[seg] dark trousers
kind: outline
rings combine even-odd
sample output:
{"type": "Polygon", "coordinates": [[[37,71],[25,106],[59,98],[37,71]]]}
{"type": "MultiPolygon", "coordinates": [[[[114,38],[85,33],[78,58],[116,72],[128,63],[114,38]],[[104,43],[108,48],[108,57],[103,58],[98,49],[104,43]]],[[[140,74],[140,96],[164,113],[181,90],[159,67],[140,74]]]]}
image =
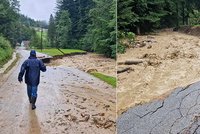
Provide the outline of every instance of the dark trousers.
{"type": "Polygon", "coordinates": [[[38,87],[37,86],[33,86],[27,85],[27,91],[28,97],[33,97],[37,98],[37,91],[38,87]]]}

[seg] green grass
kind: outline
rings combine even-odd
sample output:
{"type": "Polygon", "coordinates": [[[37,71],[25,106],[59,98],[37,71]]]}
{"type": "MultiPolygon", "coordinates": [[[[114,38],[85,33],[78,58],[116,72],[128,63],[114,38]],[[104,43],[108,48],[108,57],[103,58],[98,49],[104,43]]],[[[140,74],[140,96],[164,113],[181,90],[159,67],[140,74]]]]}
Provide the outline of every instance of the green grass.
{"type": "Polygon", "coordinates": [[[63,55],[61,52],[56,49],[43,49],[42,51],[39,49],[35,49],[37,52],[44,53],[51,56],[62,55],[63,55]]]}
{"type": "Polygon", "coordinates": [[[78,53],[85,53],[86,51],[75,49],[61,49],[61,52],[62,50],[65,54],[78,53]]]}
{"type": "MultiPolygon", "coordinates": [[[[40,49],[36,49],[37,53],[38,52],[47,54],[51,56],[56,56],[61,55],[62,57],[63,53],[61,53],[58,49],[52,48],[50,49],[44,49],[41,51],[40,49]]],[[[62,51],[66,54],[80,53],[84,53],[86,52],[81,50],[75,49],[61,49],[61,51],[62,51]]]]}
{"type": "Polygon", "coordinates": [[[100,79],[113,86],[114,87],[116,87],[116,78],[114,77],[105,75],[98,72],[91,72],[90,74],[100,79]]]}

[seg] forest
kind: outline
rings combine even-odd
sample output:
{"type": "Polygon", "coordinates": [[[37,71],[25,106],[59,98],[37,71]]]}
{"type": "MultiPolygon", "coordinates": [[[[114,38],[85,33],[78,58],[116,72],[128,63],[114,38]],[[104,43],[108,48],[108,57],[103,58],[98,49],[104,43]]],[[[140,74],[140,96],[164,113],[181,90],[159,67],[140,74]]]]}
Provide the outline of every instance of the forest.
{"type": "Polygon", "coordinates": [[[48,26],[46,22],[42,21],[36,21],[22,14],[20,14],[20,2],[17,0],[1,0],[0,7],[0,66],[1,66],[5,63],[11,58],[13,50],[17,44],[17,43],[21,43],[24,40],[31,40],[36,34],[36,30],[35,32],[34,27],[37,27],[48,28],[48,26]]]}
{"type": "Polygon", "coordinates": [[[116,5],[116,0],[89,0],[85,2],[80,0],[69,0],[57,1],[56,11],[55,15],[51,15],[48,23],[44,21],[35,20],[28,17],[20,13],[20,0],[1,0],[0,7],[0,40],[1,38],[0,47],[0,63],[4,63],[11,57],[13,48],[15,48],[16,44],[20,43],[24,40],[31,40],[31,47],[37,48],[41,48],[41,37],[39,33],[41,29],[43,29],[45,38],[48,38],[43,41],[43,47],[54,48],[79,49],[91,52],[99,53],[104,55],[107,57],[116,58],[116,13],[115,9],[116,5]],[[105,7],[105,3],[110,3],[108,4],[105,7]]]}
{"type": "Polygon", "coordinates": [[[80,49],[85,50],[90,52],[94,52],[106,55],[104,56],[115,58],[116,52],[116,13],[115,9],[116,5],[116,0],[89,0],[85,1],[77,0],[76,1],[72,0],[57,1],[57,11],[54,17],[52,14],[49,21],[48,36],[51,47],[80,49]]]}
{"type": "Polygon", "coordinates": [[[118,14],[117,18],[118,24],[118,30],[119,30],[118,34],[121,35],[120,33],[126,32],[132,32],[136,34],[143,34],[147,32],[150,32],[156,29],[169,28],[175,27],[177,28],[183,25],[199,25],[200,23],[200,1],[198,0],[118,0],[118,8],[117,6],[118,14]]]}
{"type": "Polygon", "coordinates": [[[9,0],[11,1],[5,0],[1,0],[0,5],[0,67],[10,59],[8,58],[11,58],[13,50],[12,51],[12,47],[14,47],[16,43],[19,39],[18,34],[19,36],[19,30],[17,30],[20,25],[20,23],[18,19],[19,18],[18,14],[19,10],[19,2],[15,0],[9,0]]]}

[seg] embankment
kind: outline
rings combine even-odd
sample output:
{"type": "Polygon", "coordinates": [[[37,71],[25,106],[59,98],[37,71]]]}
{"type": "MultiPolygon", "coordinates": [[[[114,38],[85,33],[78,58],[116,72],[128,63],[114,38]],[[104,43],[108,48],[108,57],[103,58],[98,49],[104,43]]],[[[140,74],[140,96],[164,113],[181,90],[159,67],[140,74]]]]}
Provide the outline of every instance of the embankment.
{"type": "Polygon", "coordinates": [[[183,26],[178,29],[179,32],[187,34],[196,36],[200,36],[200,26],[183,26]]]}

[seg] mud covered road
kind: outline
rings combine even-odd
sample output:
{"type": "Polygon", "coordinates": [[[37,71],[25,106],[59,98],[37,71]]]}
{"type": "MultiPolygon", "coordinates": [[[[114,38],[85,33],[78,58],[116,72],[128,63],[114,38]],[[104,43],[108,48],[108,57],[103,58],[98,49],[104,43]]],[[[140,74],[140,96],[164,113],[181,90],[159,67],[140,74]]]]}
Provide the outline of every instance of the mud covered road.
{"type": "Polygon", "coordinates": [[[61,65],[67,67],[74,67],[84,72],[87,72],[91,70],[99,72],[104,74],[107,75],[111,76],[116,77],[116,62],[115,60],[110,58],[106,58],[105,56],[98,54],[90,53],[85,54],[87,55],[78,55],[63,57],[62,59],[52,60],[53,61],[49,64],[52,66],[57,65],[55,66],[61,65]]]}
{"type": "Polygon", "coordinates": [[[19,50],[20,55],[21,53],[21,58],[18,64],[6,78],[2,77],[4,81],[0,86],[0,133],[5,134],[11,134],[15,133],[22,134],[75,134],[73,133],[80,134],[103,134],[101,133],[110,134],[115,134],[115,111],[116,113],[115,105],[116,107],[115,98],[115,89],[105,83],[94,77],[77,69],[70,67],[64,67],[60,66],[50,67],[47,66],[47,72],[41,74],[41,80],[40,84],[38,88],[38,98],[36,104],[37,107],[36,110],[31,110],[31,107],[28,101],[28,98],[26,94],[26,87],[25,83],[20,84],[17,80],[18,73],[21,65],[24,60],[29,56],[29,52],[25,50],[19,50]]]}

